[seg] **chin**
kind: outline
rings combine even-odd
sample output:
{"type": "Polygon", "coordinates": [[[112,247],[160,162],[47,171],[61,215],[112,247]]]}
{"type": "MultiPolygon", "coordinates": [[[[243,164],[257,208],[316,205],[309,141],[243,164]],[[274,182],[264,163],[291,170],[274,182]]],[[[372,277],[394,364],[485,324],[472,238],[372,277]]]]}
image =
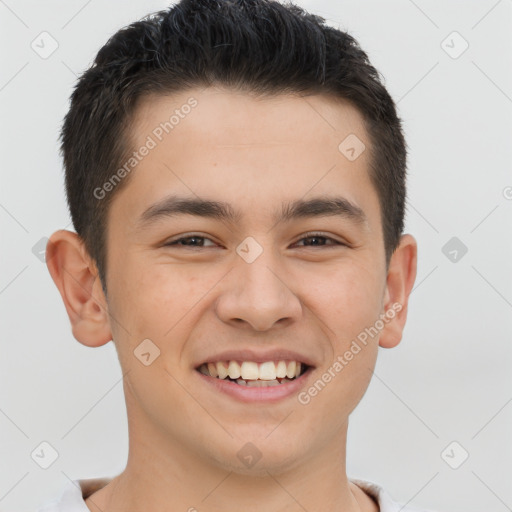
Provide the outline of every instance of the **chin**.
{"type": "MultiPolygon", "coordinates": [[[[306,454],[298,451],[298,447],[308,445],[304,438],[300,444],[295,440],[276,435],[274,439],[266,438],[271,430],[266,429],[264,435],[252,437],[253,441],[244,442],[239,440],[250,438],[237,436],[229,442],[229,448],[223,445],[217,453],[210,453],[215,465],[226,471],[245,476],[266,477],[288,472],[298,466],[301,460],[306,459],[306,454]]],[[[273,432],[271,437],[277,433],[273,432]]]]}

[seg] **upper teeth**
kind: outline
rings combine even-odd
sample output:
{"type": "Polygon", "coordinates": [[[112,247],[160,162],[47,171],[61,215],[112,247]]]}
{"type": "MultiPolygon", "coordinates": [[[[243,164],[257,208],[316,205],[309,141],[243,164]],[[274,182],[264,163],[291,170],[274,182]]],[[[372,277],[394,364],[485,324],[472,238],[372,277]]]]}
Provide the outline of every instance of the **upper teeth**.
{"type": "Polygon", "coordinates": [[[249,361],[245,361],[241,363],[231,360],[204,364],[199,368],[202,373],[208,374],[213,377],[217,377],[221,379],[229,378],[234,379],[254,380],[258,379],[263,380],[274,380],[277,378],[292,378],[300,376],[302,364],[296,361],[270,361],[259,363],[249,361]]]}

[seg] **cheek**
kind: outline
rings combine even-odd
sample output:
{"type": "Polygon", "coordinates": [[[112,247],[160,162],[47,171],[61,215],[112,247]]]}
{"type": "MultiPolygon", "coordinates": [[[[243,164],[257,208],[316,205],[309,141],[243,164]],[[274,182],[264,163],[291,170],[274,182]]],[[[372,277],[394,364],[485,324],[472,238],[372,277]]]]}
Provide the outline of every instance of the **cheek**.
{"type": "Polygon", "coordinates": [[[306,392],[311,394],[314,406],[318,412],[318,417],[331,417],[333,432],[340,427],[357,405],[368,388],[376,362],[378,351],[378,333],[369,330],[379,318],[381,307],[379,280],[366,272],[340,273],[333,275],[323,286],[316,284],[315,291],[316,300],[314,313],[321,321],[318,325],[327,325],[329,329],[323,329],[330,345],[316,380],[306,392]]]}
{"type": "Polygon", "coordinates": [[[333,393],[344,397],[344,402],[348,408],[346,412],[350,412],[363,396],[369,384],[376,361],[378,352],[378,342],[380,331],[374,328],[381,312],[382,298],[383,291],[379,272],[363,266],[355,267],[353,272],[344,273],[340,278],[338,300],[332,312],[334,336],[331,338],[333,347],[333,361],[327,364],[336,375],[332,389],[333,393]]]}
{"type": "Polygon", "coordinates": [[[211,268],[208,272],[199,265],[193,266],[156,262],[150,265],[134,258],[130,261],[126,260],[125,275],[131,277],[118,283],[116,291],[117,302],[113,310],[118,320],[127,329],[118,329],[115,338],[124,359],[130,361],[134,350],[144,339],[150,339],[159,348],[161,353],[155,364],[168,364],[174,370],[182,371],[183,363],[181,359],[186,352],[186,344],[205,313],[205,308],[210,307],[211,296],[208,292],[213,290],[225,272],[211,268]]]}
{"type": "Polygon", "coordinates": [[[381,283],[382,279],[378,269],[372,269],[371,264],[347,262],[341,262],[337,268],[332,268],[321,274],[314,270],[309,280],[306,273],[297,282],[305,283],[301,293],[304,303],[327,325],[333,344],[340,350],[363,330],[374,323],[381,311],[383,288],[381,283]]]}
{"type": "Polygon", "coordinates": [[[124,259],[123,265],[124,269],[115,284],[115,295],[119,297],[116,309],[120,315],[133,325],[143,329],[151,326],[171,324],[166,328],[172,326],[174,320],[181,317],[197,303],[204,294],[204,289],[206,285],[201,278],[201,273],[197,270],[193,273],[181,265],[163,264],[158,262],[149,264],[140,257],[133,257],[124,259]]]}
{"type": "Polygon", "coordinates": [[[322,279],[311,280],[313,284],[303,296],[308,295],[312,302],[308,305],[321,321],[319,325],[328,326],[324,330],[331,346],[323,366],[324,378],[330,382],[328,386],[334,394],[338,396],[349,412],[363,395],[370,381],[377,355],[379,333],[372,329],[381,312],[383,287],[380,270],[362,262],[341,265],[337,272],[332,271],[322,279]]]}
{"type": "Polygon", "coordinates": [[[117,280],[113,280],[112,294],[115,299],[110,308],[116,326],[113,332],[117,351],[124,372],[130,371],[133,389],[141,396],[147,393],[156,393],[160,396],[160,388],[172,394],[168,387],[174,388],[175,382],[169,375],[173,375],[179,379],[184,368],[181,357],[186,342],[197,320],[194,316],[194,307],[200,306],[200,301],[205,293],[203,279],[199,276],[189,276],[185,270],[181,272],[178,266],[159,264],[146,265],[141,261],[134,258],[125,258],[117,280]],[[143,361],[143,353],[149,353],[151,362],[146,366],[143,361]],[[152,380],[145,379],[148,375],[153,375],[152,380]]]}

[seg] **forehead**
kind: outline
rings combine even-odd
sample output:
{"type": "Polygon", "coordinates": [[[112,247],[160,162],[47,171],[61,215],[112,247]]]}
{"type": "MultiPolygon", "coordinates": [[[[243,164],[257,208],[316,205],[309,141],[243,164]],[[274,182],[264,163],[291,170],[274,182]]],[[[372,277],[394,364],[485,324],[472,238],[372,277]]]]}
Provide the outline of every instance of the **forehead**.
{"type": "Polygon", "coordinates": [[[257,96],[253,93],[214,87],[184,91],[170,95],[150,95],[140,102],[131,123],[131,147],[139,154],[144,147],[150,147],[134,168],[127,187],[121,192],[133,207],[126,214],[140,213],[169,193],[222,200],[232,204],[237,203],[239,212],[245,207],[257,211],[276,211],[275,205],[285,197],[291,201],[311,195],[320,195],[335,191],[362,208],[375,195],[368,174],[369,149],[370,145],[362,117],[356,108],[346,101],[321,95],[301,96],[294,94],[257,96]],[[360,153],[356,158],[345,150],[353,148],[360,153]]]}
{"type": "Polygon", "coordinates": [[[362,115],[348,100],[330,95],[306,95],[280,93],[259,95],[253,92],[236,90],[218,86],[181,91],[171,95],[151,94],[141,99],[133,117],[131,136],[135,144],[142,143],[144,137],[151,133],[159,141],[167,135],[187,134],[192,129],[196,138],[202,138],[203,143],[217,144],[224,148],[252,144],[287,144],[303,140],[311,144],[328,143],[333,151],[338,151],[339,137],[354,134],[369,143],[362,115]],[[291,130],[283,130],[286,126],[291,130]]]}

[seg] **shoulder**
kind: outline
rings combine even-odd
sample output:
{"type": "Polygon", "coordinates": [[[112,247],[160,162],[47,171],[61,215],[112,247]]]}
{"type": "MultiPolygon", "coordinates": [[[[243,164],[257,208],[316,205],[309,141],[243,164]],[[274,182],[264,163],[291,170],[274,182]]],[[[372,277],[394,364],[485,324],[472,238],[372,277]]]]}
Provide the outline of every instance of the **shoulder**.
{"type": "Polygon", "coordinates": [[[112,478],[95,478],[93,479],[70,480],[64,485],[58,497],[50,501],[44,503],[38,508],[36,512],[90,512],[85,503],[86,498],[109,483],[112,478]]]}
{"type": "Polygon", "coordinates": [[[393,499],[382,486],[374,482],[355,478],[348,479],[362,489],[378,503],[380,512],[438,512],[433,510],[420,509],[411,505],[404,505],[393,500],[393,499]]]}

